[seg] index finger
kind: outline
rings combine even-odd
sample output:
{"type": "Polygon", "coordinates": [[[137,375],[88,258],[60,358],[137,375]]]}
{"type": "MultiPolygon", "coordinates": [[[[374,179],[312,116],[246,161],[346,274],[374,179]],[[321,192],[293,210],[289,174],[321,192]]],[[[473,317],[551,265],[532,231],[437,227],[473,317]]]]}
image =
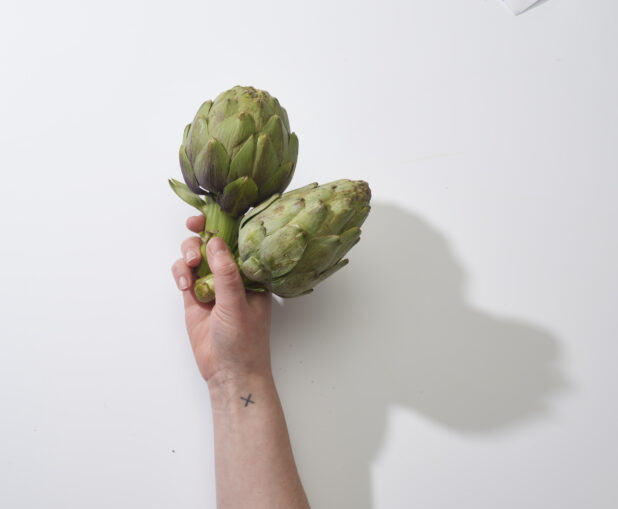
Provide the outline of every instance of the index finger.
{"type": "Polygon", "coordinates": [[[186,224],[188,229],[195,233],[199,233],[203,231],[205,224],[205,215],[200,215],[198,216],[192,216],[187,219],[186,224]]]}

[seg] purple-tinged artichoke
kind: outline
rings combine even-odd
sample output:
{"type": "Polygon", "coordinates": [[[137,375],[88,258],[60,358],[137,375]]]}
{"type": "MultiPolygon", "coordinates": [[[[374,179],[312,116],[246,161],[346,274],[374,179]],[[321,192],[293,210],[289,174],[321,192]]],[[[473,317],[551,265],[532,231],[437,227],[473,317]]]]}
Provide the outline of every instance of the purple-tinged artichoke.
{"type": "Polygon", "coordinates": [[[237,86],[219,95],[214,101],[206,101],[199,109],[192,123],[186,126],[179,155],[183,177],[190,190],[196,194],[210,193],[224,212],[233,217],[238,217],[251,207],[263,201],[274,194],[283,192],[292,179],[298,155],[298,140],[295,134],[291,133],[286,110],[267,92],[250,87],[237,86]]]}

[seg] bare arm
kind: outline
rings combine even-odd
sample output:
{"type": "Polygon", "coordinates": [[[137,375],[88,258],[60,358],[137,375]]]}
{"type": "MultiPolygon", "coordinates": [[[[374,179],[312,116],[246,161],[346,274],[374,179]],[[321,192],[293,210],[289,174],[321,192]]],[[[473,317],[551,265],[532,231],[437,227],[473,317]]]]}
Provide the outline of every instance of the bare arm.
{"type": "MultiPolygon", "coordinates": [[[[308,509],[309,505],[296,469],[284,416],[272,376],[269,345],[271,295],[267,294],[246,293],[235,263],[224,242],[217,238],[210,240],[207,249],[208,262],[214,274],[217,299],[215,304],[203,304],[196,300],[192,291],[192,268],[200,262],[199,238],[191,237],[182,244],[183,257],[173,265],[172,270],[177,284],[183,293],[187,328],[198,367],[209,387],[214,424],[215,444],[215,466],[218,509],[263,508],[308,509]]],[[[187,225],[192,231],[199,232],[203,227],[203,216],[189,218],[187,225]]]]}
{"type": "Polygon", "coordinates": [[[215,438],[215,462],[218,508],[309,508],[295,465],[283,413],[272,377],[253,376],[244,379],[231,381],[225,386],[211,389],[215,438]]]}

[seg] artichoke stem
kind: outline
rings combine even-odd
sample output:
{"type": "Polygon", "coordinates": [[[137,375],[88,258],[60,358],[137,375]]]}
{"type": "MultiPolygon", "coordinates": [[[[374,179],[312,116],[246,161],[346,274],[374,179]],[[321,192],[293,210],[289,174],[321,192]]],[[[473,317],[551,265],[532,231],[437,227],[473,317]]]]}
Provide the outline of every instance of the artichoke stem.
{"type": "Polygon", "coordinates": [[[208,241],[213,235],[207,234],[201,234],[203,240],[201,246],[200,245],[201,259],[200,264],[196,268],[196,273],[198,278],[204,277],[212,272],[207,261],[206,250],[206,245],[208,241]]]}
{"type": "MultiPolygon", "coordinates": [[[[196,280],[194,287],[195,294],[199,301],[206,303],[215,300],[214,274],[210,273],[203,275],[198,275],[199,279],[196,280]]],[[[263,286],[247,279],[241,271],[240,273],[246,290],[261,293],[267,291],[263,286]]],[[[235,261],[239,264],[239,258],[235,261]]]]}
{"type": "Polygon", "coordinates": [[[214,278],[212,274],[202,277],[195,282],[194,289],[194,293],[198,300],[205,303],[213,301],[215,299],[214,284],[214,278]]]}
{"type": "Polygon", "coordinates": [[[203,241],[201,248],[202,259],[196,271],[199,278],[206,276],[212,272],[208,264],[206,256],[206,245],[212,236],[217,236],[223,239],[233,253],[237,246],[239,225],[242,217],[234,218],[230,215],[221,209],[218,203],[212,201],[202,207],[202,211],[205,216],[205,227],[201,236],[203,241]]]}

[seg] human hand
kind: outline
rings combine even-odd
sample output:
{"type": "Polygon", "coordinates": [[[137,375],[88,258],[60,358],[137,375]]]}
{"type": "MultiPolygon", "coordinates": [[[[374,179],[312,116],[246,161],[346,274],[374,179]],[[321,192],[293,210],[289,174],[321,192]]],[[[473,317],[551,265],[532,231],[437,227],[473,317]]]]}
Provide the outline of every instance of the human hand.
{"type": "MultiPolygon", "coordinates": [[[[183,294],[186,326],[195,358],[201,374],[210,386],[233,379],[251,376],[271,376],[269,340],[270,335],[271,293],[246,292],[237,266],[225,242],[216,236],[208,242],[206,250],[208,263],[213,273],[216,292],[216,302],[200,303],[193,293],[194,276],[192,268],[197,267],[201,260],[200,246],[202,240],[195,235],[186,239],[181,245],[182,257],[173,264],[172,272],[177,285],[183,294]]],[[[203,230],[205,217],[201,215],[190,217],[187,221],[188,230],[198,233],[203,230]]]]}

